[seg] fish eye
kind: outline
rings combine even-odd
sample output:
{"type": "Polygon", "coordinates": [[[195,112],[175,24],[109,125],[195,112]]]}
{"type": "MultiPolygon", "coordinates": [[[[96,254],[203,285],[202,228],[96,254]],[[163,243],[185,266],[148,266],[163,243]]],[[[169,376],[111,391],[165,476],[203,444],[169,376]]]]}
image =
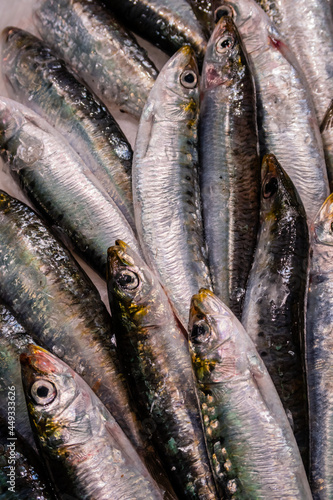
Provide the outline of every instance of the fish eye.
{"type": "Polygon", "coordinates": [[[230,35],[224,35],[218,39],[215,46],[216,46],[216,51],[219,53],[224,53],[228,50],[229,50],[233,47],[235,42],[234,38],[230,35]]]}
{"type": "Polygon", "coordinates": [[[193,88],[197,85],[198,79],[196,73],[192,70],[185,70],[180,76],[180,81],[182,85],[186,88],[193,88]]]}
{"type": "Polygon", "coordinates": [[[228,16],[232,17],[232,13],[233,15],[231,8],[227,6],[221,6],[217,8],[214,13],[214,19],[216,24],[222,17],[228,16]]]}
{"type": "Polygon", "coordinates": [[[139,278],[137,274],[130,270],[121,270],[116,277],[116,282],[120,287],[125,289],[126,290],[135,290],[139,285],[139,278]]]}
{"type": "Polygon", "coordinates": [[[332,232],[333,234],[333,222],[331,222],[330,227],[330,232],[332,232]]]}
{"type": "Polygon", "coordinates": [[[33,400],[34,400],[36,404],[44,406],[54,401],[57,394],[56,386],[51,382],[47,380],[43,379],[39,379],[34,382],[31,388],[31,396],[33,400]]]}
{"type": "Polygon", "coordinates": [[[209,339],[210,335],[210,328],[206,321],[202,320],[199,321],[193,325],[191,335],[191,341],[195,344],[200,344],[205,342],[209,339]]]}
{"type": "Polygon", "coordinates": [[[263,197],[266,199],[271,198],[278,190],[278,181],[276,177],[271,177],[268,181],[264,182],[263,189],[263,197]]]}

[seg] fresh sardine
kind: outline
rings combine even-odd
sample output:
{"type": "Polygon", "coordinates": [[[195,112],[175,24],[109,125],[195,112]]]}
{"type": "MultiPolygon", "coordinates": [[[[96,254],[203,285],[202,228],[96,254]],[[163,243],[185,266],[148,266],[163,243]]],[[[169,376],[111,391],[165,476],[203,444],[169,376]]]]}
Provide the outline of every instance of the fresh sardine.
{"type": "Polygon", "coordinates": [[[307,390],[304,372],[305,300],[307,282],[309,247],[307,222],[303,205],[290,179],[281,168],[273,155],[267,155],[262,162],[261,216],[260,231],[253,266],[250,274],[246,292],[242,317],[242,324],[255,345],[271,377],[287,413],[293,423],[293,430],[305,464],[308,465],[308,423],[307,390]]]}
{"type": "Polygon", "coordinates": [[[273,153],[293,182],[303,202],[309,223],[313,220],[320,207],[329,193],[329,189],[322,141],[311,95],[303,73],[295,57],[274,25],[255,0],[215,0],[215,5],[229,11],[238,29],[249,57],[256,85],[258,108],[258,124],[261,155],[273,153]],[[293,160],[289,161],[291,152],[293,160]]]}
{"type": "Polygon", "coordinates": [[[306,475],[296,442],[286,415],[271,379],[251,340],[240,323],[229,309],[215,296],[209,290],[202,290],[192,298],[190,317],[190,330],[189,337],[193,364],[198,383],[199,395],[205,428],[207,443],[217,479],[225,489],[225,498],[244,500],[289,500],[294,499],[311,500],[312,498],[306,475]]]}
{"type": "Polygon", "coordinates": [[[306,345],[307,374],[309,395],[310,435],[310,478],[312,485],[314,500],[327,500],[333,498],[333,474],[332,467],[333,445],[333,430],[332,426],[333,416],[333,194],[324,203],[312,226],[311,235],[312,254],[310,270],[306,324],[307,324],[306,345]]]}
{"type": "Polygon", "coordinates": [[[105,279],[106,259],[107,248],[118,238],[126,238],[136,251],[140,251],[134,232],[118,208],[79,157],[59,134],[38,115],[26,107],[6,98],[0,98],[0,155],[9,166],[10,174],[18,181],[33,204],[42,215],[57,231],[59,236],[69,245],[97,272],[105,279]]]}
{"type": "Polygon", "coordinates": [[[3,33],[2,71],[10,96],[32,109],[40,115],[61,133],[75,150],[122,212],[130,224],[134,228],[134,214],[132,198],[131,173],[132,153],[131,147],[116,122],[106,108],[67,68],[62,60],[58,59],[42,41],[25,31],[15,28],[7,28],[3,33]]]}
{"type": "Polygon", "coordinates": [[[184,0],[105,0],[102,2],[108,9],[116,15],[123,24],[131,30],[149,41],[166,52],[171,55],[178,50],[185,44],[190,44],[196,52],[199,57],[202,58],[206,47],[206,38],[198,21],[188,2],[184,0]]]}
{"type": "Polygon", "coordinates": [[[22,378],[32,427],[38,444],[49,471],[60,494],[72,495],[81,500],[122,500],[126,499],[147,500],[162,500],[162,494],[152,479],[135,450],[117,423],[86,383],[63,362],[44,350],[32,345],[26,354],[21,354],[22,378]]]}
{"type": "Polygon", "coordinates": [[[174,316],[167,298],[157,278],[146,265],[125,243],[119,241],[108,252],[108,286],[112,318],[115,325],[117,344],[124,366],[124,370],[129,378],[129,383],[140,417],[151,430],[151,438],[168,473],[175,490],[180,499],[216,500],[215,488],[208,460],[195,391],[195,383],[186,340],[174,316]]]}
{"type": "Polygon", "coordinates": [[[140,121],[133,160],[133,198],[138,235],[146,260],[159,276],[164,287],[183,326],[187,328],[189,308],[191,297],[201,286],[210,287],[210,278],[206,260],[206,252],[203,234],[198,176],[197,129],[199,106],[198,72],[192,49],[187,46],[178,51],[163,68],[150,94],[140,121]]]}
{"type": "Polygon", "coordinates": [[[88,0],[41,0],[35,11],[35,20],[38,31],[42,37],[78,74],[107,106],[116,103],[121,109],[139,117],[158,73],[154,65],[130,33],[126,31],[104,7],[88,0]]]}
{"type": "Polygon", "coordinates": [[[201,90],[202,98],[200,114],[200,152],[201,162],[200,177],[205,233],[208,249],[208,256],[214,291],[240,318],[247,278],[252,264],[257,235],[259,215],[260,166],[259,159],[259,147],[256,120],[256,103],[254,82],[240,38],[231,18],[223,17],[216,27],[208,43],[203,69],[201,90]]]}

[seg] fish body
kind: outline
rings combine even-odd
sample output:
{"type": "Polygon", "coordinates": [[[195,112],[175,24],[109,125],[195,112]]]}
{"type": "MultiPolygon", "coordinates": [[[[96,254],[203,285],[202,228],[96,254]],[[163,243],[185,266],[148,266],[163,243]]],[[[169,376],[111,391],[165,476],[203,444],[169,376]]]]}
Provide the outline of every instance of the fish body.
{"type": "Polygon", "coordinates": [[[106,259],[107,248],[119,237],[124,237],[139,251],[139,246],[133,231],[123,215],[86,166],[68,144],[38,115],[24,106],[5,98],[0,98],[0,138],[1,156],[8,165],[11,175],[17,180],[32,203],[47,221],[58,231],[58,235],[97,272],[105,279],[106,259]]]}
{"type": "Polygon", "coordinates": [[[167,298],[157,278],[146,265],[125,243],[120,241],[108,251],[108,286],[111,310],[117,336],[117,344],[140,417],[151,432],[151,440],[159,454],[179,499],[217,499],[203,436],[199,410],[196,397],[193,373],[186,340],[174,316],[167,298]]]}
{"type": "Polygon", "coordinates": [[[0,419],[0,500],[55,500],[54,493],[40,460],[35,451],[0,419]]]}
{"type": "Polygon", "coordinates": [[[208,39],[210,35],[214,28],[214,23],[212,9],[212,0],[187,0],[191,6],[197,18],[202,26],[208,39]]]}
{"type": "Polygon", "coordinates": [[[0,231],[1,235],[0,256],[0,297],[13,312],[23,328],[30,332],[34,341],[60,357],[85,379],[104,403],[133,442],[138,447],[142,446],[135,418],[131,410],[126,387],[118,360],[110,317],[96,289],[71,256],[45,226],[33,210],[1,191],[0,196],[0,231]]]}
{"type": "Polygon", "coordinates": [[[323,147],[312,98],[304,75],[294,55],[268,16],[254,0],[217,0],[216,4],[229,10],[238,29],[248,55],[256,85],[258,109],[258,124],[261,155],[273,153],[292,180],[303,202],[310,224],[329,193],[329,189],[323,147]],[[293,161],[290,161],[290,151],[293,151],[293,161]]]}
{"type": "Polygon", "coordinates": [[[19,357],[29,344],[34,342],[32,338],[20,324],[4,304],[0,302],[0,416],[4,421],[8,421],[9,415],[11,422],[15,422],[15,432],[26,442],[33,448],[35,445],[31,429],[25,401],[21,378],[21,373],[19,357]],[[12,388],[10,399],[12,401],[9,408],[9,387],[12,388]]]}
{"type": "Polygon", "coordinates": [[[206,39],[202,29],[193,12],[189,4],[186,0],[140,0],[104,0],[104,5],[120,19],[118,20],[131,30],[149,41],[170,55],[172,55],[185,44],[190,44],[196,52],[199,57],[203,57],[206,46],[206,39]]]}
{"type": "Polygon", "coordinates": [[[262,166],[261,219],[259,236],[253,264],[247,286],[242,317],[242,324],[255,345],[272,379],[286,411],[292,418],[294,433],[304,461],[308,464],[308,423],[307,390],[305,376],[304,344],[305,340],[305,297],[307,286],[309,251],[308,226],[303,205],[290,179],[281,168],[273,155],[268,155],[264,158],[262,166]]]}
{"type": "Polygon", "coordinates": [[[43,349],[32,345],[26,354],[21,354],[22,377],[30,418],[36,441],[60,494],[70,495],[83,500],[117,500],[134,498],[138,500],[162,500],[163,496],[149,474],[135,450],[115,420],[84,381],[63,362],[43,349]]]}
{"type": "Polygon", "coordinates": [[[312,484],[313,496],[315,500],[331,499],[333,495],[333,476],[331,467],[333,450],[332,423],[333,414],[332,377],[333,357],[332,352],[333,338],[333,197],[331,194],[323,205],[316,218],[311,229],[311,242],[312,250],[308,294],[306,348],[307,374],[309,397],[310,443],[310,479],[312,484]]]}
{"type": "Polygon", "coordinates": [[[134,214],[132,198],[131,175],[132,149],[113,117],[102,103],[71,73],[62,60],[57,57],[45,43],[29,33],[17,28],[7,28],[3,35],[2,70],[10,97],[19,101],[40,115],[62,134],[79,155],[124,215],[134,229],[134,214]]]}
{"type": "Polygon", "coordinates": [[[288,0],[281,0],[277,2],[270,0],[256,0],[273,22],[296,57],[304,73],[311,92],[319,123],[321,123],[333,96],[333,18],[330,5],[327,0],[301,0],[294,3],[288,0]]]}
{"type": "Polygon", "coordinates": [[[146,260],[159,276],[162,283],[182,325],[186,329],[188,321],[188,310],[192,294],[201,286],[211,287],[203,232],[198,175],[197,126],[199,107],[198,71],[191,47],[184,47],[177,52],[163,68],[150,94],[140,121],[133,160],[133,197],[136,223],[138,235],[146,260]]]}
{"type": "Polygon", "coordinates": [[[200,158],[201,162],[200,177],[205,233],[208,249],[208,256],[214,292],[240,317],[247,279],[251,266],[256,243],[259,215],[260,166],[258,136],[256,122],[256,102],[254,82],[240,38],[231,18],[223,17],[216,27],[208,44],[203,69],[201,90],[202,96],[200,116],[200,158]]]}
{"type": "Polygon", "coordinates": [[[146,53],[136,42],[132,35],[128,32],[101,6],[86,0],[43,0],[35,11],[35,23],[40,34],[45,41],[58,52],[59,56],[66,60],[69,64],[103,102],[109,107],[113,102],[123,110],[139,118],[149,92],[157,76],[158,72],[146,53]]]}
{"type": "Polygon", "coordinates": [[[230,310],[209,290],[202,290],[192,298],[189,337],[194,370],[196,374],[208,449],[213,463],[216,478],[225,489],[225,498],[254,500],[308,499],[312,498],[306,475],[296,442],[280,400],[263,362],[257,352],[254,345],[242,326],[230,310]]]}

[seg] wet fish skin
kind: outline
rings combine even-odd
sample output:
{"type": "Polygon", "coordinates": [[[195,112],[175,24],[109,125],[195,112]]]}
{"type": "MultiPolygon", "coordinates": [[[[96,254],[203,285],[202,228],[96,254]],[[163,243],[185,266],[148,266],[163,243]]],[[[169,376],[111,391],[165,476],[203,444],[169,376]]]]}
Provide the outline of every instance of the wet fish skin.
{"type": "Polygon", "coordinates": [[[186,340],[174,317],[171,307],[158,279],[142,260],[123,242],[118,241],[108,252],[108,287],[111,311],[117,337],[117,344],[137,407],[138,413],[150,427],[152,442],[158,451],[179,499],[217,499],[203,437],[199,410],[195,393],[193,373],[186,340]]]}
{"type": "Polygon", "coordinates": [[[39,458],[32,448],[14,432],[9,436],[7,424],[0,418],[0,447],[1,451],[0,458],[0,498],[4,500],[29,500],[33,499],[44,500],[56,500],[48,477],[47,477],[39,458]],[[15,467],[15,475],[14,486],[7,482],[11,479],[10,472],[12,471],[11,467],[15,467]],[[11,437],[13,440],[7,440],[11,437]]]}
{"type": "Polygon", "coordinates": [[[117,238],[126,237],[131,244],[140,253],[139,246],[133,231],[120,211],[79,157],[59,134],[38,115],[26,107],[6,98],[0,98],[0,153],[14,179],[19,183],[31,202],[58,234],[61,239],[77,253],[105,280],[107,249],[117,238]]]}
{"type": "Polygon", "coordinates": [[[100,182],[134,229],[134,214],[132,198],[131,173],[132,151],[131,147],[115,120],[105,107],[74,75],[46,44],[28,32],[12,27],[5,29],[2,35],[3,46],[2,57],[2,71],[10,96],[38,113],[64,136],[100,182]]]}
{"type": "Polygon", "coordinates": [[[150,94],[140,121],[133,160],[133,196],[136,226],[140,243],[146,260],[159,276],[180,321],[186,330],[188,319],[188,310],[192,294],[201,286],[211,287],[203,232],[198,175],[197,126],[199,106],[198,70],[191,47],[185,46],[176,53],[163,68],[150,94]],[[190,82],[181,81],[185,78],[190,78],[190,82]]]}
{"type": "Polygon", "coordinates": [[[0,418],[7,422],[8,414],[8,387],[14,387],[15,401],[11,408],[15,416],[15,432],[27,443],[32,447],[36,447],[31,429],[25,401],[21,378],[21,373],[19,357],[29,344],[33,343],[33,339],[19,323],[6,306],[0,301],[0,418]]]}
{"type": "Polygon", "coordinates": [[[332,414],[333,410],[332,397],[332,370],[333,358],[332,354],[333,322],[333,195],[330,196],[323,205],[312,225],[310,234],[312,251],[308,292],[306,346],[307,376],[309,396],[310,444],[310,480],[312,485],[313,499],[318,500],[323,500],[331,498],[333,494],[332,453],[332,414]]]}
{"type": "Polygon", "coordinates": [[[330,189],[331,194],[333,191],[333,99],[329,106],[322,122],[320,130],[322,135],[323,141],[325,148],[325,154],[327,170],[328,177],[330,189]]]}
{"type": "Polygon", "coordinates": [[[283,168],[291,178],[304,204],[309,224],[314,219],[321,205],[329,194],[329,189],[323,147],[312,99],[304,74],[295,57],[274,25],[255,0],[215,0],[214,7],[221,6],[229,10],[238,29],[248,55],[256,85],[258,112],[258,124],[261,156],[273,153],[283,168]],[[290,163],[290,151],[293,151],[294,160],[290,163]]]}
{"type": "Polygon", "coordinates": [[[260,179],[259,147],[256,120],[256,102],[254,82],[245,52],[237,30],[230,17],[222,17],[216,26],[208,44],[203,67],[201,90],[202,97],[200,115],[200,176],[205,234],[208,250],[208,258],[214,291],[240,318],[247,279],[251,268],[256,242],[259,217],[260,179]]]}
{"type": "Polygon", "coordinates": [[[212,10],[212,4],[211,0],[187,0],[191,6],[197,18],[201,24],[203,28],[206,35],[207,39],[209,39],[210,35],[214,28],[214,22],[212,10]]]}
{"type": "Polygon", "coordinates": [[[308,226],[303,205],[290,179],[283,170],[273,155],[265,155],[262,165],[261,213],[261,223],[255,255],[247,286],[242,317],[242,324],[256,347],[272,379],[286,411],[292,418],[294,432],[306,469],[308,464],[309,443],[307,393],[304,352],[305,336],[305,297],[307,285],[309,250],[308,226]]]}
{"type": "Polygon", "coordinates": [[[171,56],[185,44],[190,44],[195,51],[198,57],[202,59],[206,48],[206,37],[191,8],[186,0],[104,0],[103,3],[109,11],[115,14],[126,27],[149,41],[153,44],[161,49],[171,56]]]}
{"type": "Polygon", "coordinates": [[[163,496],[149,474],[135,450],[115,420],[85,382],[63,362],[43,349],[31,344],[27,353],[21,355],[22,379],[32,427],[39,447],[56,484],[61,494],[69,494],[83,500],[119,500],[125,498],[135,498],[139,500],[162,500],[163,496]]]}
{"type": "Polygon", "coordinates": [[[110,317],[96,289],[71,256],[45,226],[35,212],[24,204],[0,191],[0,297],[13,312],[22,326],[30,332],[35,342],[62,358],[73,369],[82,376],[110,411],[137,448],[143,447],[135,418],[128,399],[127,389],[118,360],[110,317]]]}
{"type": "Polygon", "coordinates": [[[333,94],[333,18],[328,0],[301,0],[296,3],[285,0],[277,2],[273,0],[256,0],[274,23],[288,45],[295,55],[305,75],[310,89],[319,123],[321,123],[332,98],[333,94]]]}
{"type": "Polygon", "coordinates": [[[225,489],[225,498],[236,499],[308,499],[312,498],[302,461],[289,423],[277,393],[265,367],[252,342],[240,323],[233,314],[211,291],[201,289],[192,299],[190,314],[189,337],[193,365],[198,383],[198,393],[201,404],[208,448],[213,462],[216,478],[225,489]]]}
{"type": "Polygon", "coordinates": [[[133,36],[122,27],[102,6],[87,0],[43,0],[36,9],[34,15],[35,24],[41,36],[71,67],[88,85],[93,92],[108,106],[114,103],[123,110],[135,116],[139,117],[158,72],[145,51],[136,42],[133,36]]]}

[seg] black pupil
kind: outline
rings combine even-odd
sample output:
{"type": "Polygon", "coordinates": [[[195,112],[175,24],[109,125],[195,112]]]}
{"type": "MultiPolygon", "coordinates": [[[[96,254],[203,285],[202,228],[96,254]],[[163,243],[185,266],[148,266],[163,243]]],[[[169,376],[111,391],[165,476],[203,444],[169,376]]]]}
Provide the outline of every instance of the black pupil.
{"type": "Polygon", "coordinates": [[[134,277],[128,274],[123,274],[121,275],[120,275],[117,281],[120,286],[125,286],[134,282],[134,277]]]}
{"type": "Polygon", "coordinates": [[[38,386],[37,393],[38,397],[42,398],[46,398],[47,397],[49,393],[49,389],[45,386],[40,386],[39,388],[38,386]]]}
{"type": "Polygon", "coordinates": [[[278,188],[278,182],[276,178],[274,177],[272,177],[266,184],[264,188],[264,197],[267,198],[271,197],[273,195],[277,192],[278,188]]]}
{"type": "Polygon", "coordinates": [[[187,73],[184,77],[184,81],[189,84],[190,84],[194,83],[195,79],[193,73],[189,73],[191,72],[187,73]]]}
{"type": "Polygon", "coordinates": [[[230,15],[229,14],[228,10],[221,8],[223,9],[218,9],[215,14],[215,16],[216,22],[220,20],[222,17],[226,16],[230,15]]]}
{"type": "Polygon", "coordinates": [[[333,222],[332,222],[330,227],[332,232],[333,232],[333,222]]]}
{"type": "Polygon", "coordinates": [[[194,343],[198,343],[199,342],[198,338],[206,334],[206,329],[204,325],[196,324],[195,324],[192,329],[192,340],[194,343]]]}
{"type": "Polygon", "coordinates": [[[221,47],[224,48],[230,47],[231,43],[229,39],[226,39],[221,42],[221,47]]]}

